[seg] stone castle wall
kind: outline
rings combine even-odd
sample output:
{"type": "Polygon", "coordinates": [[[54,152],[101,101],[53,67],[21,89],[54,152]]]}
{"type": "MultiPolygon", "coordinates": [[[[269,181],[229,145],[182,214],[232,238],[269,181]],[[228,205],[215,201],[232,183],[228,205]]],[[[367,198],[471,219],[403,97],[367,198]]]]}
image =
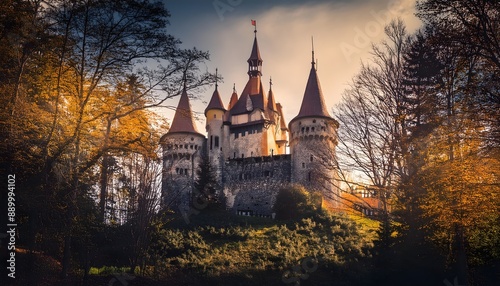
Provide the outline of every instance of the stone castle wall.
{"type": "Polygon", "coordinates": [[[289,184],[291,179],[291,155],[276,155],[263,157],[241,158],[233,159],[225,161],[223,171],[223,177],[224,193],[227,199],[227,205],[234,213],[242,215],[263,216],[271,216],[272,212],[272,208],[275,202],[277,194],[281,188],[289,184]]]}

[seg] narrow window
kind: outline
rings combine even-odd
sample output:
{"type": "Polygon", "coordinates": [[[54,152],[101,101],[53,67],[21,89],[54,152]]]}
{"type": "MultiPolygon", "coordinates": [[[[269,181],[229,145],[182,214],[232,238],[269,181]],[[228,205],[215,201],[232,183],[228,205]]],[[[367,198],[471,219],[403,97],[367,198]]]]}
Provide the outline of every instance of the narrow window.
{"type": "Polygon", "coordinates": [[[310,162],[313,162],[313,155],[311,155],[310,158],[310,162]]]}
{"type": "Polygon", "coordinates": [[[210,150],[214,149],[213,148],[213,136],[210,136],[210,150]]]}
{"type": "Polygon", "coordinates": [[[214,144],[215,148],[218,148],[219,146],[219,136],[215,136],[214,140],[214,144]]]}

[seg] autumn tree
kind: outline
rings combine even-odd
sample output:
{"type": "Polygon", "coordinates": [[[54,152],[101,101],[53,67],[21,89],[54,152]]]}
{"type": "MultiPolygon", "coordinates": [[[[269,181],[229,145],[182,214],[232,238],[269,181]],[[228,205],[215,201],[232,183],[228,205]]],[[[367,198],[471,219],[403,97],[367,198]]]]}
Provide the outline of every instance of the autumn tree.
{"type": "Polygon", "coordinates": [[[72,237],[82,221],[78,219],[82,197],[89,197],[95,185],[100,185],[101,199],[101,218],[105,204],[112,158],[134,152],[147,153],[142,145],[149,139],[149,132],[153,119],[148,108],[166,106],[166,100],[180,94],[182,79],[187,80],[187,89],[195,89],[211,81],[213,76],[199,71],[198,65],[208,59],[208,53],[194,49],[179,49],[179,41],[166,31],[169,14],[161,2],[141,0],[109,1],[44,1],[2,1],[1,33],[6,53],[1,55],[2,66],[7,68],[2,79],[2,103],[9,108],[2,110],[2,132],[6,134],[1,146],[2,154],[8,155],[6,169],[15,167],[20,182],[21,216],[27,220],[28,230],[22,229],[21,237],[34,238],[28,243],[33,250],[35,236],[41,237],[47,226],[55,221],[58,234],[50,239],[62,239],[63,277],[67,276],[71,262],[72,237]]]}
{"type": "Polygon", "coordinates": [[[417,149],[415,153],[422,163],[418,173],[426,193],[421,205],[425,217],[433,224],[432,237],[435,242],[444,245],[450,263],[459,275],[459,283],[464,284],[470,283],[470,265],[477,265],[497,256],[498,251],[497,244],[487,229],[493,230],[498,223],[498,164],[499,160],[498,143],[499,94],[498,75],[499,71],[498,58],[499,53],[498,34],[500,22],[498,1],[469,0],[465,1],[445,1],[431,0],[419,2],[418,15],[432,27],[435,32],[427,38],[437,53],[437,61],[441,62],[443,67],[438,75],[441,82],[434,92],[437,102],[437,124],[421,140],[426,145],[425,149],[417,149]],[[479,232],[483,234],[483,243],[478,243],[479,232]],[[482,249],[483,256],[477,256],[478,249],[482,249]]]}
{"type": "MultiPolygon", "coordinates": [[[[404,54],[409,42],[408,35],[404,23],[400,20],[394,20],[385,29],[387,40],[378,45],[374,45],[372,53],[373,57],[370,63],[364,63],[359,74],[355,76],[350,88],[345,91],[341,102],[334,111],[340,124],[339,135],[338,163],[341,174],[351,172],[360,174],[379,190],[379,195],[383,205],[381,240],[387,245],[390,238],[390,220],[388,214],[389,199],[394,193],[402,179],[407,175],[408,133],[405,113],[406,111],[403,86],[404,68],[404,54]]],[[[347,182],[351,187],[355,182],[347,182]]]]}

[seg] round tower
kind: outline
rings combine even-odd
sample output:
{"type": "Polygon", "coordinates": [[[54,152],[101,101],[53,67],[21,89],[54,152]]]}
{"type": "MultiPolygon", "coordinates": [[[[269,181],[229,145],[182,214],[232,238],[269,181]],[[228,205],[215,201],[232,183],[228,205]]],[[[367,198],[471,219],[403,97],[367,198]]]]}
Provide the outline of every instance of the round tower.
{"type": "Polygon", "coordinates": [[[322,93],[314,61],[314,51],[313,54],[313,60],[301,107],[298,115],[290,121],[289,125],[290,135],[290,151],[292,158],[292,183],[297,183],[303,185],[308,189],[321,192],[324,198],[335,206],[338,200],[339,192],[338,172],[336,166],[336,155],[335,151],[337,144],[337,130],[339,126],[338,122],[330,116],[327,110],[322,93]]]}
{"type": "MultiPolygon", "coordinates": [[[[214,91],[210,101],[205,111],[207,138],[207,147],[209,159],[211,163],[216,169],[216,173],[219,183],[221,183],[223,162],[224,158],[223,156],[224,130],[223,126],[226,110],[222,102],[218,89],[218,83],[216,82],[214,91]]],[[[217,70],[216,75],[217,77],[217,70]]]]}
{"type": "Polygon", "coordinates": [[[204,135],[198,132],[192,112],[187,93],[184,86],[172,123],[168,132],[160,138],[160,142],[163,152],[162,190],[163,202],[165,206],[170,206],[189,207],[189,202],[193,184],[197,177],[196,171],[201,161],[202,154],[206,139],[204,135]]]}

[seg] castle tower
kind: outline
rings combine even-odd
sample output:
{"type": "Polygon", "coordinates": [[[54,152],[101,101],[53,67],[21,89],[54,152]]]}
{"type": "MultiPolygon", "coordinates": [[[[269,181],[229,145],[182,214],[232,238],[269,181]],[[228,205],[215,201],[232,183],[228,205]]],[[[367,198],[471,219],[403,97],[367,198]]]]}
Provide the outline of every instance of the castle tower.
{"type": "MultiPolygon", "coordinates": [[[[224,156],[223,157],[224,138],[225,132],[223,123],[224,123],[226,109],[224,107],[218,89],[218,84],[216,79],[215,89],[208,105],[205,110],[207,139],[207,146],[209,159],[211,163],[216,169],[216,174],[220,184],[221,182],[221,174],[223,166],[224,156]]],[[[217,76],[217,69],[216,71],[216,78],[217,76]]]]}
{"type": "Polygon", "coordinates": [[[247,73],[249,77],[248,81],[239,98],[234,102],[237,96],[232,95],[229,107],[227,124],[229,127],[229,147],[228,158],[236,158],[257,157],[284,154],[285,150],[286,140],[283,140],[282,131],[280,124],[280,114],[271,88],[269,96],[266,96],[261,79],[262,75],[262,65],[263,61],[260,52],[255,29],[254,31],[255,35],[250,56],[247,61],[248,65],[248,69],[247,73]]]}
{"type": "Polygon", "coordinates": [[[200,163],[206,139],[204,135],[198,132],[185,86],[184,86],[172,123],[168,132],[161,137],[160,141],[163,151],[162,193],[163,197],[163,202],[165,206],[172,206],[187,207],[189,202],[194,180],[196,179],[196,171],[200,163]]]}
{"type": "Polygon", "coordinates": [[[338,175],[336,167],[335,169],[336,155],[335,150],[337,143],[337,130],[339,126],[338,122],[332,118],[327,110],[315,66],[313,49],[312,56],[311,69],[309,75],[300,110],[297,116],[291,120],[289,124],[290,134],[290,150],[292,157],[292,183],[299,183],[310,189],[320,191],[326,199],[333,203],[338,200],[339,191],[338,186],[338,175]]]}

